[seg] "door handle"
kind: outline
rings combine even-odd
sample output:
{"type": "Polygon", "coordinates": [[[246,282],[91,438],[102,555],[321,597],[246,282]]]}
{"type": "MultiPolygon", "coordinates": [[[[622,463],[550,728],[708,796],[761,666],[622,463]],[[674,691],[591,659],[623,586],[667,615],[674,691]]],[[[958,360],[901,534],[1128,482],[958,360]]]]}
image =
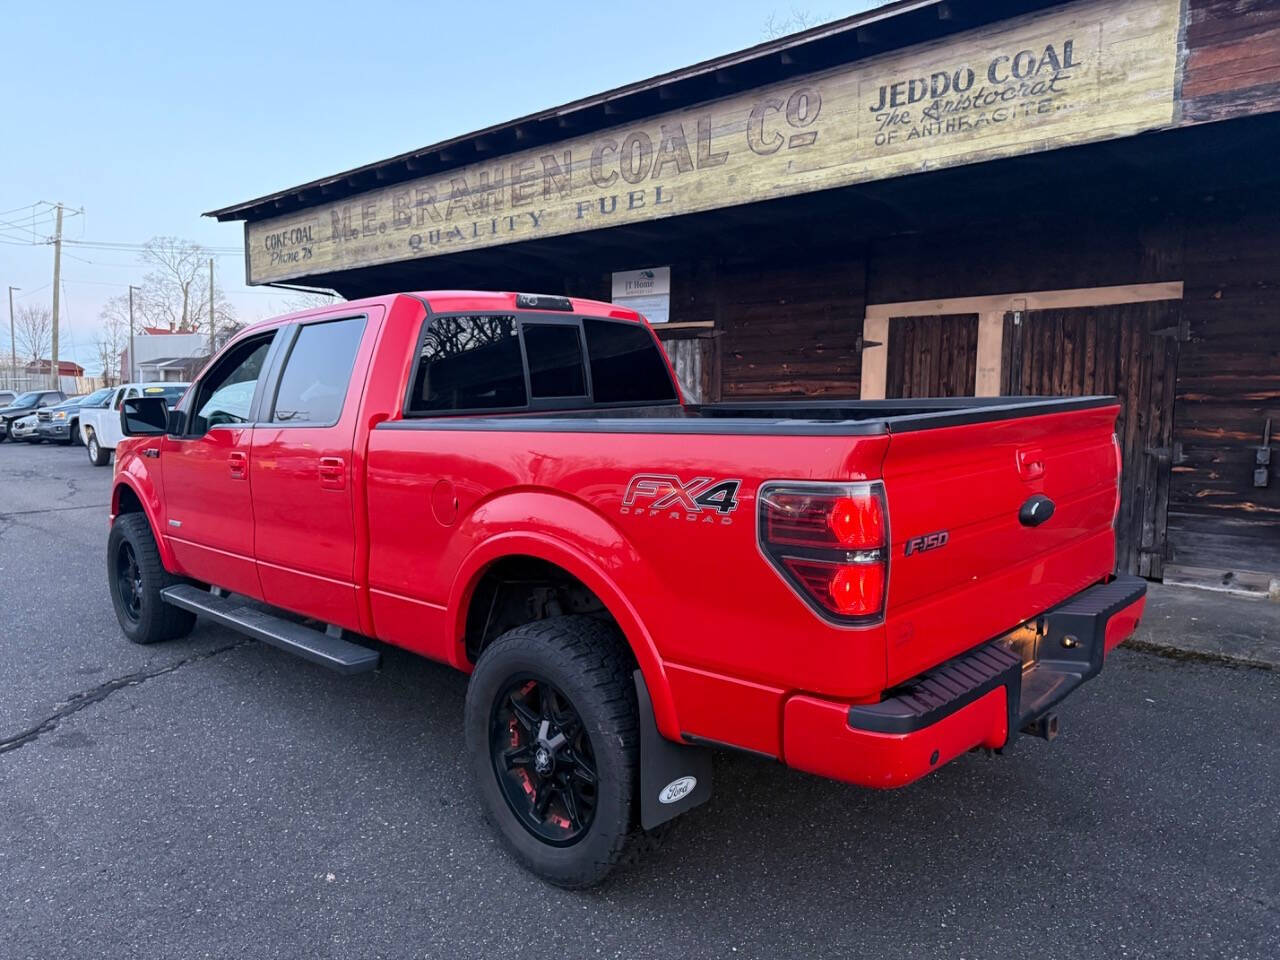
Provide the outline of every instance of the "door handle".
{"type": "Polygon", "coordinates": [[[228,463],[232,479],[241,480],[246,479],[247,465],[247,453],[239,451],[232,451],[228,457],[228,463]]]}
{"type": "Polygon", "coordinates": [[[335,489],[341,489],[345,488],[346,466],[343,458],[334,456],[320,457],[319,466],[319,475],[323,486],[335,489]]]}

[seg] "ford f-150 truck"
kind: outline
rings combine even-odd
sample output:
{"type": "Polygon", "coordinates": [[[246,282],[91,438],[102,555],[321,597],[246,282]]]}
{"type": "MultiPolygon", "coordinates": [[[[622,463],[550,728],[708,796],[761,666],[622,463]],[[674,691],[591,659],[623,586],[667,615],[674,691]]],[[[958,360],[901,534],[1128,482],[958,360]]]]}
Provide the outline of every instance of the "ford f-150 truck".
{"type": "Polygon", "coordinates": [[[729,747],[869,788],[906,785],[971,749],[1001,749],[1022,732],[1052,737],[1061,699],[1101,670],[1107,652],[1132,633],[1144,608],[1144,581],[1113,574],[1120,463],[1114,397],[685,404],[661,346],[641,316],[610,303],[526,294],[439,292],[370,298],[285,317],[246,329],[224,348],[172,410],[157,396],[124,400],[107,553],[110,594],[125,636],[142,644],[185,635],[198,614],[343,673],[374,669],[380,660],[373,637],[469,672],[463,727],[481,801],[508,846],[529,868],[561,886],[589,886],[666,821],[708,798],[712,780],[707,747],[729,747]]]}

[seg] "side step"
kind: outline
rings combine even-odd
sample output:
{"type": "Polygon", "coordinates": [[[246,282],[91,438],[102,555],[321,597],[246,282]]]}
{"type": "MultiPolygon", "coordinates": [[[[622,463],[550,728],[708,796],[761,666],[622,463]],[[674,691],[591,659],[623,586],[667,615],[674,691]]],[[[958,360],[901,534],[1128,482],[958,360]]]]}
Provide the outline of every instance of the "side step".
{"type": "Polygon", "coordinates": [[[343,674],[357,674],[375,669],[381,659],[377,651],[274,615],[235,598],[215,595],[190,584],[178,584],[164,589],[160,594],[166,602],[204,617],[251,637],[343,674]]]}

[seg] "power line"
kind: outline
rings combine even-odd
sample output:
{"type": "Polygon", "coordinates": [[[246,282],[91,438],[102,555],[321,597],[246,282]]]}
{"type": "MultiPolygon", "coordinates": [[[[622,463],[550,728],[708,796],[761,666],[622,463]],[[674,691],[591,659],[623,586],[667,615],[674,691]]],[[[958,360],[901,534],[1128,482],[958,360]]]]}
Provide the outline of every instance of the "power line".
{"type": "MultiPolygon", "coordinates": [[[[74,240],[66,239],[63,243],[93,249],[144,252],[149,249],[149,244],[88,240],[74,240]]],[[[244,251],[242,247],[219,247],[207,246],[197,243],[193,247],[198,247],[200,251],[206,254],[234,256],[244,256],[244,251]]]]}

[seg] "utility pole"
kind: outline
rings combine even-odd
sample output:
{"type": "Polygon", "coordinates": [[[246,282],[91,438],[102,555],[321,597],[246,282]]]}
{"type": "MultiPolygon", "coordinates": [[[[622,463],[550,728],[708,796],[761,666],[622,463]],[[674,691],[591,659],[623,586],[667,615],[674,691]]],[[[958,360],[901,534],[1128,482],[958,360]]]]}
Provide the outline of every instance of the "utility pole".
{"type": "Polygon", "coordinates": [[[52,334],[51,367],[52,389],[60,389],[60,383],[58,362],[59,328],[60,265],[62,238],[63,206],[59,201],[56,210],[56,222],[54,244],[53,292],[52,301],[52,334]]]}
{"type": "Polygon", "coordinates": [[[12,385],[16,390],[17,374],[16,349],[16,339],[14,319],[13,294],[15,290],[22,289],[12,286],[8,286],[10,322],[11,342],[11,372],[14,382],[12,385]]]}
{"type": "Polygon", "coordinates": [[[129,374],[126,382],[136,382],[135,368],[136,369],[134,352],[135,344],[134,339],[135,335],[134,316],[134,289],[141,289],[133,285],[129,285],[129,322],[130,326],[129,337],[129,374]]]}
{"type": "Polygon", "coordinates": [[[211,256],[209,259],[209,348],[210,358],[216,353],[215,331],[214,279],[214,260],[211,256]]]}

